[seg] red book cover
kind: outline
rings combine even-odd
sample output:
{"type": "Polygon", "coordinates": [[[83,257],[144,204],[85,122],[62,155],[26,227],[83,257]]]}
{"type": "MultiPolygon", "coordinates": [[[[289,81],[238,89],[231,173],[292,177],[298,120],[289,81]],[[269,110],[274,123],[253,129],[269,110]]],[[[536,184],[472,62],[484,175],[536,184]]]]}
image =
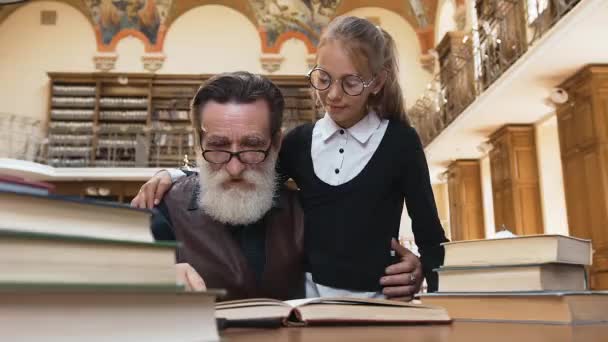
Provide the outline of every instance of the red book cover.
{"type": "Polygon", "coordinates": [[[4,189],[1,185],[13,185],[17,188],[31,188],[48,193],[52,193],[55,187],[51,184],[46,182],[26,180],[26,179],[20,177],[3,174],[0,174],[0,189],[4,189]]]}

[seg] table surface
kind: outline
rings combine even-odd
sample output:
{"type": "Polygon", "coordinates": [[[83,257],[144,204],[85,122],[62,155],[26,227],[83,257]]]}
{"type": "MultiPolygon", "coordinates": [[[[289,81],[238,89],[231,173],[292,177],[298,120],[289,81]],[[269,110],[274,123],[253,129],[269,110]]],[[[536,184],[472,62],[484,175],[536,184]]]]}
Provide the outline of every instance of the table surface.
{"type": "Polygon", "coordinates": [[[334,342],[373,341],[391,342],[396,341],[453,342],[489,341],[496,342],[524,342],[528,341],[541,342],[601,342],[608,341],[608,324],[580,326],[554,325],[515,323],[456,322],[448,325],[375,326],[357,327],[353,326],[331,327],[316,327],[265,329],[229,329],[221,333],[221,341],[236,342],[244,341],[253,342],[261,341],[334,342]]]}

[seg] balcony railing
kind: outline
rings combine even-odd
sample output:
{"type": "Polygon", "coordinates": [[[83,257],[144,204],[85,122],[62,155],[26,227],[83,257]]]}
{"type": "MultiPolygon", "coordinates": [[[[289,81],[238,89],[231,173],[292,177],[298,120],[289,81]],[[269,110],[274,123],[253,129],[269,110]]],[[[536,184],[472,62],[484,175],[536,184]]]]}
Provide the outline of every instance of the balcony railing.
{"type": "Polygon", "coordinates": [[[18,116],[7,113],[0,113],[0,158],[7,158],[34,161],[39,161],[42,151],[40,147],[44,139],[42,135],[41,124],[40,120],[24,116],[18,116]]]}
{"type": "MultiPolygon", "coordinates": [[[[445,42],[448,46],[443,48],[449,52],[443,55],[439,50],[439,71],[428,86],[424,94],[409,110],[409,117],[416,128],[425,146],[435,138],[519,59],[551,28],[581,1],[578,0],[476,0],[476,9],[473,22],[473,30],[460,38],[460,44],[445,42]]],[[[443,40],[438,49],[442,48],[443,40]]]]}

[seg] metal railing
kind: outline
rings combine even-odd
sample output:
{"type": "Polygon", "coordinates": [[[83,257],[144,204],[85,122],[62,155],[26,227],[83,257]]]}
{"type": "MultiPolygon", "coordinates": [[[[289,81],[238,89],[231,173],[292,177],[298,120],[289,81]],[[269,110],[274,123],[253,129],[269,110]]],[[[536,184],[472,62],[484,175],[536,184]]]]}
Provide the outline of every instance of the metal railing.
{"type": "Polygon", "coordinates": [[[417,130],[425,146],[435,138],[518,60],[550,29],[570,11],[581,0],[557,0],[535,1],[537,5],[545,4],[542,8],[530,8],[522,5],[522,0],[491,0],[485,2],[484,8],[476,10],[472,31],[464,37],[461,48],[456,49],[451,57],[453,59],[448,68],[442,67],[429,84],[425,92],[409,110],[409,116],[412,123],[417,130]],[[525,22],[521,22],[522,17],[525,22]]]}
{"type": "Polygon", "coordinates": [[[0,158],[7,158],[34,161],[39,162],[42,158],[42,151],[41,147],[45,139],[42,134],[42,125],[40,120],[25,116],[17,116],[13,114],[5,113],[0,113],[0,158]]]}

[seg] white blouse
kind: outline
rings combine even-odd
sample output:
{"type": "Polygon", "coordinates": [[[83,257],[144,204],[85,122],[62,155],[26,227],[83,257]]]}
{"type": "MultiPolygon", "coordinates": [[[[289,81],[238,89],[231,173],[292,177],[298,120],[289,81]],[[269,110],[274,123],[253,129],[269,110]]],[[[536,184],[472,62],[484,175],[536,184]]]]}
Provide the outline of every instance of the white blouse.
{"type": "Polygon", "coordinates": [[[314,126],[312,135],[311,154],[315,174],[319,179],[328,184],[335,186],[343,184],[351,180],[359,174],[367,164],[378,147],[386,131],[389,121],[385,119],[380,119],[376,113],[371,112],[353,126],[347,129],[343,129],[335,123],[327,113],[314,126]]]}

